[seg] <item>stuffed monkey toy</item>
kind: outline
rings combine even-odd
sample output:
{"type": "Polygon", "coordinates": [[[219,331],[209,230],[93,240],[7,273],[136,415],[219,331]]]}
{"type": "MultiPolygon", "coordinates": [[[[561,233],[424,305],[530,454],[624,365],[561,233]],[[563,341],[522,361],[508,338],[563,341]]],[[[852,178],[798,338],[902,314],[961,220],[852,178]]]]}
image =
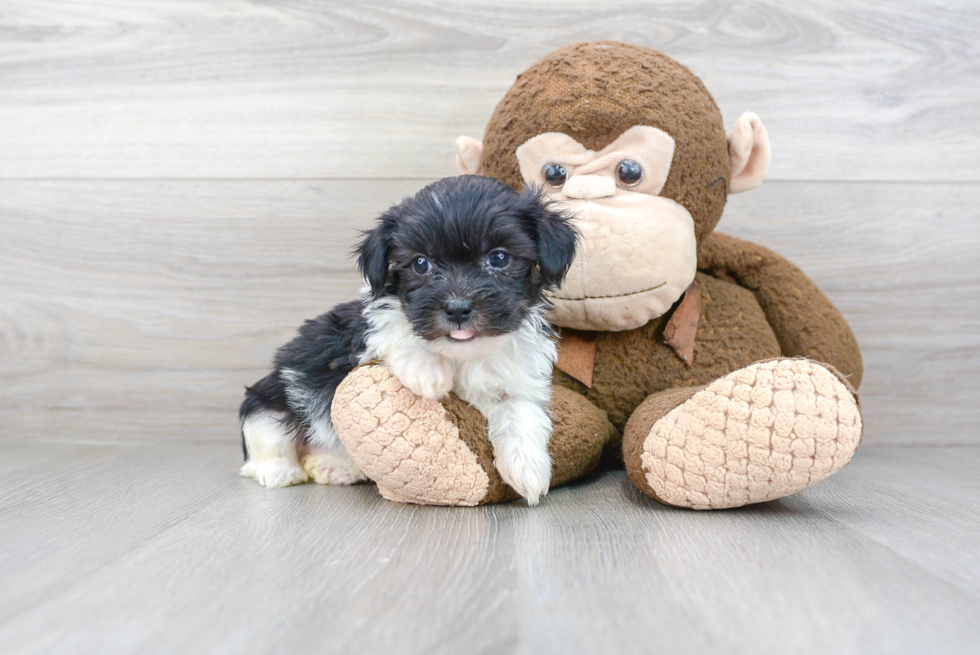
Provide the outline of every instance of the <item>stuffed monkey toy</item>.
{"type": "MultiPolygon", "coordinates": [[[[658,51],[615,42],[589,42],[558,49],[523,72],[493,112],[482,143],[464,136],[457,140],[457,163],[463,173],[491,176],[512,186],[539,185],[569,209],[581,234],[578,252],[563,286],[552,295],[549,320],[560,329],[559,358],[553,380],[552,488],[589,473],[603,458],[621,461],[637,489],[665,504],[700,509],[733,507],[785,497],[829,477],[849,461],[860,443],[864,425],[856,392],[862,373],[862,357],[850,328],[825,295],[794,265],[766,248],[715,232],[728,196],[760,185],[770,161],[769,137],[758,116],[744,113],[726,136],[719,109],[701,81],[685,67],[658,51]]],[[[472,506],[517,499],[495,470],[484,417],[452,395],[441,403],[413,396],[384,366],[366,365],[351,373],[336,393],[332,411],[335,427],[355,462],[390,501],[472,506]]]]}

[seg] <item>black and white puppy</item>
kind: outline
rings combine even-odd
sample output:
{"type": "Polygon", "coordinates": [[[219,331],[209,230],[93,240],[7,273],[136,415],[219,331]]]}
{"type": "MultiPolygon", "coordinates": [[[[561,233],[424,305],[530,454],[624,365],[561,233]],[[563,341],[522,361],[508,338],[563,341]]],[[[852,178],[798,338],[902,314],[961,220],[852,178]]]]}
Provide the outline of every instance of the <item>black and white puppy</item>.
{"type": "Polygon", "coordinates": [[[565,215],[536,190],[519,194],[493,178],[461,176],[437,181],[383,214],[357,247],[358,265],[369,285],[363,296],[304,324],[295,338],[276,353],[273,372],[247,389],[240,411],[246,461],[240,472],[267,487],[281,487],[313,479],[323,484],[350,484],[366,479],[347,454],[332,426],[330,410],[336,387],[356,365],[380,359],[409,390],[428,399],[440,399],[452,391],[484,414],[500,477],[534,505],[550,486],[551,464],[547,448],[552,429],[548,410],[552,369],[558,355],[552,330],[543,317],[544,291],[558,287],[574,258],[576,235],[565,215]]]}

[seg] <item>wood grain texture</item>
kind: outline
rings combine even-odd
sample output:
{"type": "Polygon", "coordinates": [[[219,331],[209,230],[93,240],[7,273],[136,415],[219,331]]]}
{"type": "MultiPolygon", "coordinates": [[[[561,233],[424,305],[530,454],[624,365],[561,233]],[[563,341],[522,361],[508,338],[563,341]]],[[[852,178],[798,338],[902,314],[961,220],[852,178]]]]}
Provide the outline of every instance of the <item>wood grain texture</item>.
{"type": "Polygon", "coordinates": [[[730,127],[743,111],[757,111],[767,124],[776,151],[770,179],[980,181],[980,126],[975,118],[980,99],[980,13],[973,2],[937,4],[928,0],[801,2],[650,2],[625,0],[611,5],[593,2],[401,1],[358,2],[207,0],[79,3],[68,0],[5,0],[0,21],[0,178],[430,178],[453,174],[453,141],[461,133],[479,137],[497,101],[519,72],[554,48],[581,40],[615,39],[661,49],[695,70],[713,93],[730,127]]]}
{"type": "MultiPolygon", "coordinates": [[[[355,296],[361,285],[348,255],[357,235],[385,207],[421,187],[426,181],[392,181],[0,182],[0,363],[8,384],[0,398],[0,435],[32,438],[53,435],[93,439],[235,440],[241,388],[263,375],[275,349],[289,339],[301,322],[355,296]]],[[[773,248],[801,266],[830,296],[853,326],[865,355],[866,373],[862,391],[869,443],[978,444],[976,400],[980,395],[980,279],[973,264],[980,255],[980,185],[770,183],[753,193],[733,197],[719,229],[773,248]]]]}
{"type": "Polygon", "coordinates": [[[551,493],[538,509],[515,504],[475,508],[442,508],[398,505],[381,500],[371,487],[297,487],[269,491],[235,475],[232,446],[213,444],[113,444],[0,441],[0,462],[22,462],[0,479],[0,640],[6,653],[208,652],[385,653],[652,653],[974,653],[980,645],[980,507],[976,474],[980,448],[866,448],[839,475],[789,499],[738,510],[702,513],[668,508],[638,494],[621,472],[611,472],[551,493]]]}

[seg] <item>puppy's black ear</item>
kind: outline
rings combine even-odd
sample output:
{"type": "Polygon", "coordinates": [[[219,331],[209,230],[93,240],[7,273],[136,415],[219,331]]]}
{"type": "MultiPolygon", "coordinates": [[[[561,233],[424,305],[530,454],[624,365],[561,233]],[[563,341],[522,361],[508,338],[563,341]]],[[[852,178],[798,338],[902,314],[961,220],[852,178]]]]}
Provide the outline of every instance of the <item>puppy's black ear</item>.
{"type": "Polygon", "coordinates": [[[540,189],[531,187],[523,191],[521,200],[525,205],[527,219],[538,249],[538,264],[541,282],[546,289],[552,289],[558,287],[564,279],[574,258],[578,236],[578,231],[569,223],[569,216],[565,213],[540,189]]]}
{"type": "Polygon", "coordinates": [[[372,230],[363,232],[363,238],[355,252],[358,257],[358,267],[362,275],[371,287],[372,296],[377,297],[383,292],[387,279],[392,234],[394,230],[395,220],[388,214],[383,214],[378,220],[377,226],[372,230]]]}

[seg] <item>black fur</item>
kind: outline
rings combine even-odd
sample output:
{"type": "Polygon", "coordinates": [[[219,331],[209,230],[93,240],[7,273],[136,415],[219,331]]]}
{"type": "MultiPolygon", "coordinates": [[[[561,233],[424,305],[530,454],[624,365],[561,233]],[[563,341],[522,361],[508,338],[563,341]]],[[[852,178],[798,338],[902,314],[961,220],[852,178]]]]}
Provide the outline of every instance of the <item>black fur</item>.
{"type": "MultiPolygon", "coordinates": [[[[246,389],[245,397],[240,407],[239,415],[240,421],[261,408],[283,413],[288,417],[290,429],[301,435],[307,426],[304,420],[293,412],[288,401],[287,384],[282,375],[283,368],[302,373],[307,386],[322,393],[325,406],[329,408],[336,388],[348,373],[357,365],[359,356],[364,350],[364,341],[368,326],[362,315],[362,301],[353,301],[336,306],[332,311],[305,322],[294,339],[279,349],[275,355],[273,372],[246,389]]],[[[242,433],[243,454],[249,458],[242,433]]]]}
{"type": "MultiPolygon", "coordinates": [[[[444,338],[453,330],[472,330],[478,336],[494,336],[514,331],[520,326],[530,307],[544,305],[543,291],[559,286],[574,257],[576,234],[566,218],[540,191],[532,189],[519,194],[504,184],[487,177],[463,176],[437,181],[383,213],[374,229],[364,233],[356,252],[360,269],[371,289],[371,297],[397,296],[416,334],[428,340],[444,338]],[[512,258],[506,267],[494,268],[487,259],[496,251],[503,251],[512,258]],[[413,269],[413,262],[419,255],[431,262],[432,270],[422,275],[413,269]],[[466,317],[458,313],[460,303],[472,309],[466,317]]],[[[282,413],[299,438],[309,429],[309,417],[296,414],[288,396],[298,384],[301,391],[315,394],[317,406],[328,410],[337,386],[363,357],[369,325],[363,314],[365,300],[342,304],[301,326],[298,335],[276,353],[273,372],[247,389],[239,414],[242,421],[261,408],[282,413]],[[293,371],[284,377],[283,370],[293,371]]]]}

